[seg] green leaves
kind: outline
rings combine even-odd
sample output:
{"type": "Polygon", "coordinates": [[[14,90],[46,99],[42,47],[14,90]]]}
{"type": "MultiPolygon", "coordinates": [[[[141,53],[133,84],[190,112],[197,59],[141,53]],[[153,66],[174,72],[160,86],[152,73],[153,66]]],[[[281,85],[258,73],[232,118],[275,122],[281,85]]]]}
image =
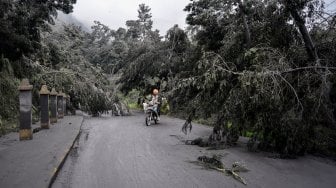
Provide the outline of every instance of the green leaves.
{"type": "Polygon", "coordinates": [[[31,1],[20,0],[16,1],[0,0],[0,9],[3,16],[0,17],[0,23],[1,27],[0,32],[0,54],[2,54],[6,57],[12,60],[20,59],[24,55],[29,56],[41,49],[41,33],[45,31],[50,31],[49,23],[54,24],[53,16],[57,16],[57,10],[60,10],[66,13],[72,12],[73,7],[72,5],[77,1],[73,0],[63,0],[31,1]]]}
{"type": "Polygon", "coordinates": [[[139,5],[138,14],[138,19],[136,20],[130,20],[126,21],[126,25],[128,28],[127,32],[127,36],[135,40],[145,41],[146,39],[150,38],[155,40],[155,34],[156,32],[152,30],[153,21],[152,20],[151,8],[150,7],[145,5],[146,4],[141,4],[139,5]]]}

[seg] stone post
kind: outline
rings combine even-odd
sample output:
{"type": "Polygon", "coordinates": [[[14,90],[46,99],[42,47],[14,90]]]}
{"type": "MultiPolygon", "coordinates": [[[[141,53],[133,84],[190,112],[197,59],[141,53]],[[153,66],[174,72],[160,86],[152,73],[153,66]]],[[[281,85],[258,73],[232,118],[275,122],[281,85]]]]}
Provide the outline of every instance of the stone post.
{"type": "Polygon", "coordinates": [[[66,106],[67,104],[67,96],[64,92],[63,95],[63,113],[65,117],[67,114],[66,106]]]}
{"type": "Polygon", "coordinates": [[[71,114],[71,110],[70,112],[71,106],[70,99],[70,95],[67,95],[67,99],[66,108],[66,112],[67,114],[71,114]]]}
{"type": "Polygon", "coordinates": [[[20,125],[19,136],[20,140],[31,140],[33,139],[32,126],[31,128],[32,120],[32,92],[33,86],[31,85],[30,84],[28,79],[23,79],[19,87],[20,95],[19,94],[20,108],[20,125]]]}
{"type": "Polygon", "coordinates": [[[50,93],[47,87],[47,85],[42,85],[41,89],[39,93],[40,93],[40,102],[41,120],[41,128],[44,129],[49,129],[50,122],[49,119],[49,95],[50,93]]]}
{"type": "Polygon", "coordinates": [[[65,116],[64,115],[63,105],[64,107],[63,102],[63,95],[62,91],[60,91],[57,96],[57,102],[58,114],[58,118],[61,119],[65,116]]]}
{"type": "Polygon", "coordinates": [[[52,88],[52,90],[50,94],[50,110],[51,114],[50,121],[52,123],[57,123],[57,96],[58,94],[55,89],[56,88],[52,88]]]}
{"type": "Polygon", "coordinates": [[[76,115],[76,111],[73,107],[71,102],[71,98],[69,94],[68,97],[68,109],[71,115],[76,115]]]}

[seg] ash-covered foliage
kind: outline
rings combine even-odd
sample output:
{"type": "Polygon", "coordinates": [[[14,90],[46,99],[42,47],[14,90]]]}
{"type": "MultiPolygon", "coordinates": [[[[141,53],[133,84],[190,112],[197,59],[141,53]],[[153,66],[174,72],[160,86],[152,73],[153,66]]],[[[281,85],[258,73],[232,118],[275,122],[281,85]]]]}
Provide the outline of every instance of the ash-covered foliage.
{"type": "Polygon", "coordinates": [[[0,105],[1,103],[0,115],[1,119],[13,121],[17,120],[18,110],[18,86],[21,78],[29,78],[30,82],[34,87],[33,92],[33,108],[39,110],[39,90],[44,83],[48,85],[49,89],[54,88],[71,96],[71,105],[68,107],[72,109],[81,107],[83,109],[89,111],[93,114],[107,110],[109,103],[108,96],[112,92],[108,77],[99,66],[95,66],[86,58],[84,49],[89,40],[88,33],[84,32],[80,27],[73,25],[61,25],[58,23],[54,25],[58,10],[68,14],[72,11],[75,0],[57,1],[18,1],[0,0],[0,92],[0,105]]]}
{"type": "Polygon", "coordinates": [[[2,62],[9,62],[14,78],[30,77],[36,86],[44,79],[50,86],[69,92],[75,107],[80,104],[94,114],[100,113],[110,106],[118,89],[126,94],[134,89],[138,90],[141,96],[148,94],[153,87],[159,87],[162,95],[166,97],[172,114],[199,119],[209,119],[214,126],[213,134],[209,138],[210,142],[234,144],[241,135],[250,136],[248,148],[252,150],[260,149],[279,153],[284,157],[290,157],[307,153],[318,153],[336,157],[336,79],[335,74],[336,68],[336,21],[335,12],[326,12],[324,0],[283,0],[279,1],[267,0],[192,0],[186,7],[188,28],[184,30],[176,25],[168,30],[164,38],[153,27],[151,9],[142,3],[139,7],[138,19],[126,21],[126,28],[112,29],[96,20],[90,34],[75,26],[66,26],[61,29],[55,29],[48,33],[40,19],[50,22],[55,9],[70,12],[73,1],[69,1],[66,7],[56,7],[48,12],[35,3],[1,0],[0,24],[7,26],[0,30],[7,38],[0,40],[2,57],[0,71],[9,67],[2,62]],[[28,9],[29,13],[21,18],[19,12],[28,9]],[[27,30],[28,22],[34,22],[32,30],[27,30]],[[42,12],[44,16],[36,18],[42,12]],[[104,103],[96,102],[107,99],[104,103]]]}
{"type": "Polygon", "coordinates": [[[206,169],[216,170],[217,171],[223,173],[228,176],[231,176],[238,181],[245,185],[247,185],[247,183],[245,179],[239,174],[242,172],[248,172],[249,170],[243,162],[235,162],[233,163],[231,168],[225,166],[221,160],[222,156],[216,155],[212,156],[214,157],[203,156],[199,156],[197,159],[197,161],[192,161],[190,162],[201,166],[202,166],[206,169]]]}
{"type": "Polygon", "coordinates": [[[149,37],[128,40],[132,46],[128,51],[121,70],[123,74],[120,80],[122,84],[122,89],[126,92],[134,88],[145,89],[152,85],[160,86],[161,90],[168,98],[170,108],[173,114],[183,114],[186,118],[193,114],[194,119],[200,118],[207,119],[211,118],[214,129],[209,141],[233,144],[237,141],[240,135],[247,135],[251,137],[248,147],[252,150],[259,149],[277,152],[283,157],[290,157],[304,154],[308,152],[336,156],[335,94],[336,90],[335,75],[335,45],[335,12],[327,13],[324,8],[324,1],[313,0],[297,1],[286,0],[282,1],[228,0],[222,1],[194,0],[184,8],[188,12],[187,21],[189,27],[184,31],[177,26],[171,27],[163,41],[156,41],[149,37]]]}

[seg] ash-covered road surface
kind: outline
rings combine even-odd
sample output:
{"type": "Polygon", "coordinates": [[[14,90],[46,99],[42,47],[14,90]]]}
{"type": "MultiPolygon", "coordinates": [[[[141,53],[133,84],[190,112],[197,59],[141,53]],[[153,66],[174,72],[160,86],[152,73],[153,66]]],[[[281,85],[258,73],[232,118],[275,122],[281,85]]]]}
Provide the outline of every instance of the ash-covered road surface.
{"type": "Polygon", "coordinates": [[[144,123],[145,119],[143,113],[127,117],[106,117],[86,119],[83,126],[81,136],[77,144],[70,154],[58,177],[53,185],[54,188],[99,188],[174,188],[187,188],[252,187],[279,188],[285,187],[326,188],[336,186],[336,167],[333,163],[309,156],[293,160],[272,159],[261,153],[251,153],[246,151],[246,147],[242,146],[223,150],[212,151],[196,146],[185,145],[181,140],[192,139],[210,135],[211,128],[199,125],[194,125],[192,132],[187,136],[180,132],[184,120],[167,117],[162,117],[160,124],[146,127],[144,123]],[[205,155],[219,154],[223,156],[222,161],[227,167],[236,161],[244,162],[251,171],[240,174],[247,182],[247,187],[231,177],[216,171],[207,170],[190,162],[196,161],[198,156],[205,155]]]}

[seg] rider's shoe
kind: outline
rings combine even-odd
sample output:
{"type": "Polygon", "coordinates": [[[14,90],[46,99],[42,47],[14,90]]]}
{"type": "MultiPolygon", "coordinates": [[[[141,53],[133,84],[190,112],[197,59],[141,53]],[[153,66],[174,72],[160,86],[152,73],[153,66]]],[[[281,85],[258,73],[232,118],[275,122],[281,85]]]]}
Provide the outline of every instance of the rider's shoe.
{"type": "Polygon", "coordinates": [[[160,117],[157,117],[157,120],[160,121],[160,117]]]}

